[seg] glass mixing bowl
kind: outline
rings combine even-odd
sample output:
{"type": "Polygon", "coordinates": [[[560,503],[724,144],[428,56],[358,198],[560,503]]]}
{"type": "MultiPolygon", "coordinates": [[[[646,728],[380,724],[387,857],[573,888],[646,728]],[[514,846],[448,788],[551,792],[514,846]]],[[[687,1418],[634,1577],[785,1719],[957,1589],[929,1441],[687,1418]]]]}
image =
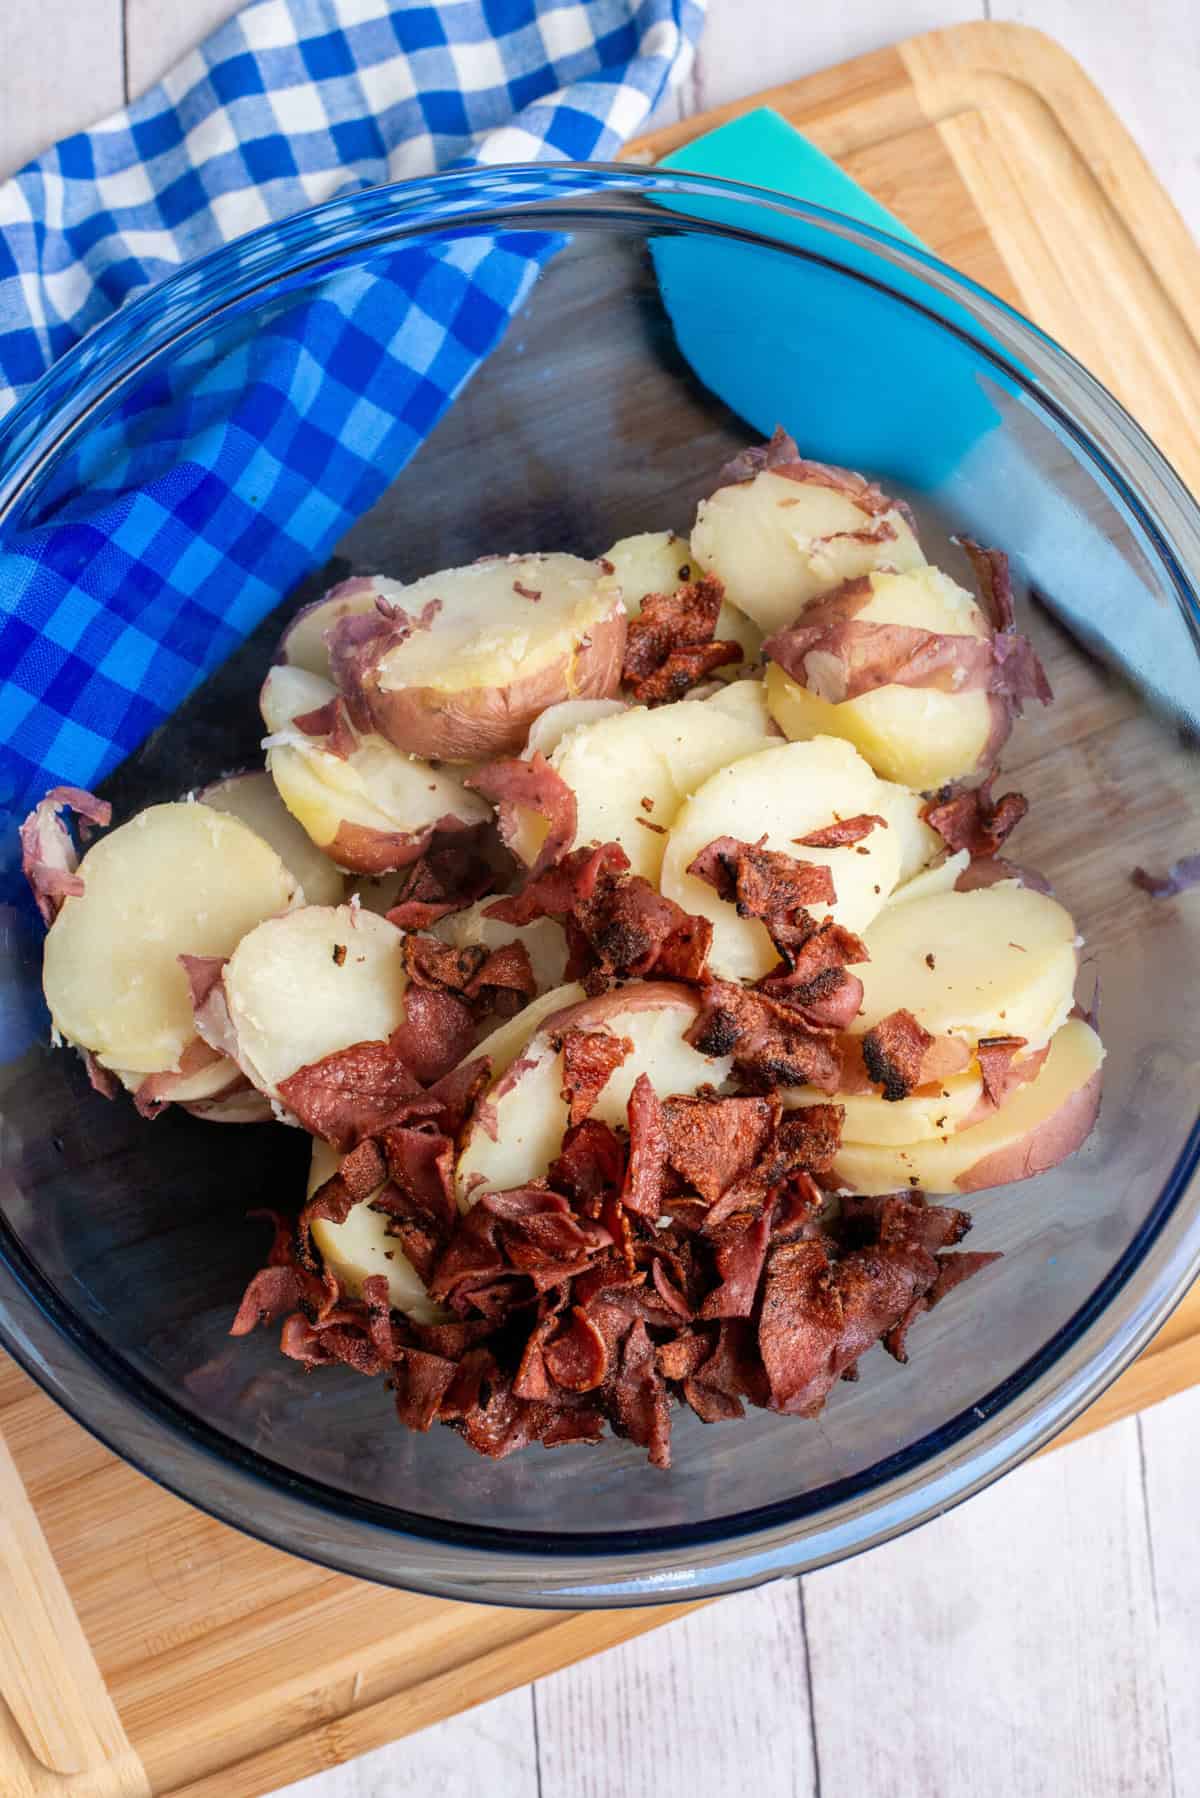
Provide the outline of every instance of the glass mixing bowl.
{"type": "MultiPolygon", "coordinates": [[[[202,401],[216,426],[252,392],[272,345],[289,342],[305,375],[304,424],[326,432],[320,496],[294,509],[293,558],[229,543],[229,580],[255,575],[275,610],[238,651],[103,784],[120,817],[259,759],[256,690],[282,619],[331,578],[357,568],[408,578],[493,551],[563,548],[598,554],[619,535],[671,525],[683,531],[726,455],[784,423],[808,455],[861,468],[904,494],[919,514],[929,555],[963,578],[953,530],[1008,548],[1018,577],[1020,625],[1035,637],[1059,699],[1016,727],[1004,772],[1033,802],[1016,853],[1051,875],[1103,977],[1108,1062],[1101,1122],[1085,1150],[1051,1175],[975,1198],[973,1247],[1003,1249],[1003,1261],[915,1328],[907,1368],[875,1352],[815,1423],[763,1415],[711,1428],[681,1414],[669,1474],[621,1441],[482,1462],[450,1431],[415,1437],[397,1427],[384,1386],[338,1369],[309,1376],[277,1354],[274,1330],[233,1342],[226,1333],[242,1288],[267,1246],[250,1207],[299,1202],[308,1139],[278,1126],[220,1128],[171,1112],[152,1124],[92,1094],[74,1055],[49,1052],[39,994],[40,927],[28,905],[4,912],[0,1089],[0,1338],[43,1387],[114,1450],[195,1504],[279,1546],[350,1573],[457,1598],[574,1607],[697,1597],[838,1559],[946,1509],[1028,1455],[1091,1401],[1147,1340],[1200,1265],[1200,1214],[1186,1187],[1198,1153],[1200,900],[1154,902],[1130,884],[1130,870],[1200,848],[1196,753],[1200,515],[1179,480],[1127,416],[1070,357],[1003,304],[917,250],[840,217],[733,184],[632,169],[565,166],[465,173],[363,193],[255,233],[163,283],[66,355],[6,426],[0,444],[0,549],[49,524],[88,518],[134,453],[168,479],[180,452],[171,406],[202,401]],[[412,460],[385,433],[367,487],[343,445],[349,392],[387,405],[386,374],[351,333],[326,357],[319,320],[390,308],[401,350],[430,269],[469,271],[497,249],[524,261],[520,309],[412,460]],[[353,518],[326,567],[329,496],[353,518]]],[[[194,557],[180,560],[199,589],[222,565],[198,523],[194,557]]],[[[271,493],[245,492],[271,526],[271,493]]]]}

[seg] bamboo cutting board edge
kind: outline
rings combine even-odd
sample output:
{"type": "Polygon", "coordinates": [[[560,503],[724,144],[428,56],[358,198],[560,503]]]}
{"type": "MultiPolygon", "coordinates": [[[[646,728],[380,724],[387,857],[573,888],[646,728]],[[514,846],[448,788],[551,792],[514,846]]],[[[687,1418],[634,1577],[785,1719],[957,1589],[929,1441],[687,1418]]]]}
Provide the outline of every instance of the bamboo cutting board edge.
{"type": "MultiPolygon", "coordinates": [[[[43,1580],[48,1656],[61,1636],[80,1704],[46,1712],[39,1757],[29,1749],[39,1725],[0,1706],[0,1792],[13,1798],[253,1798],[401,1736],[680,1615],[687,1607],[574,1614],[487,1612],[362,1585],[268,1549],[192,1510],[111,1457],[9,1365],[0,1365],[0,1422],[32,1501],[33,1535],[19,1552],[53,1558],[43,1580]],[[113,1514],[94,1551],[81,1544],[99,1495],[113,1514]]],[[[1076,63],[1046,36],[1021,26],[977,23],[936,32],[645,136],[628,154],[651,161],[740,112],[767,103],[803,130],[942,255],[1018,305],[1089,365],[1138,418],[1195,488],[1200,482],[1200,350],[1187,305],[1200,288],[1200,253],[1133,142],[1076,63]],[[1090,307],[1079,306],[1079,270],[1087,271],[1090,307]]],[[[1200,1291],[1191,1293],[1140,1359],[1061,1438],[1065,1442],[1200,1380],[1200,1291]]]]}

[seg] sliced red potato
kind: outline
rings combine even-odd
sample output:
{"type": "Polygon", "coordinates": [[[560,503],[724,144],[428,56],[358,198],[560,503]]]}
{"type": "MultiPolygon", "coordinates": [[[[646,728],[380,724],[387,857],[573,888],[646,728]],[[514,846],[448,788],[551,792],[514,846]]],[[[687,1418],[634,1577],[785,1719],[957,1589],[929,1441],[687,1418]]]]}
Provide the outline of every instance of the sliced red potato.
{"type": "Polygon", "coordinates": [[[224,972],[224,989],[240,1067],[259,1090],[277,1100],[279,1084],[297,1071],[355,1043],[385,1040],[404,1022],[407,979],[402,953],[403,933],[370,911],[345,905],[337,907],[306,907],[262,924],[241,939],[224,972]]]}
{"type": "Polygon", "coordinates": [[[926,823],[921,815],[926,802],[925,795],[888,780],[879,780],[878,809],[896,833],[900,864],[897,889],[909,882],[944,853],[945,845],[941,836],[926,823]]]}
{"type": "Polygon", "coordinates": [[[618,699],[598,699],[594,700],[566,700],[547,708],[532,724],[522,753],[527,758],[538,752],[549,758],[565,736],[573,730],[625,711],[627,706],[625,701],[618,699]]]}
{"type": "Polygon", "coordinates": [[[762,922],[739,916],[734,905],[719,898],[712,886],[687,871],[700,852],[718,837],[733,837],[752,845],[764,837],[766,847],[799,860],[821,863],[830,868],[837,899],[827,913],[851,931],[862,932],[882,907],[896,883],[900,865],[899,831],[876,826],[858,845],[816,849],[804,847],[798,840],[841,819],[883,812],[879,782],[850,745],[837,738],[819,738],[807,743],[780,743],[745,757],[713,774],[680,809],[670,831],[661,870],[661,891],[684,909],[712,920],[713,940],[709,965],[716,975],[730,979],[758,979],[776,964],[778,957],[762,922]]]}
{"type": "Polygon", "coordinates": [[[881,568],[904,569],[919,567],[925,561],[908,519],[898,507],[854,475],[831,485],[829,477],[846,473],[802,462],[791,465],[794,478],[777,470],[764,470],[749,480],[722,487],[699,505],[689,545],[700,568],[722,580],[727,598],[767,634],[793,622],[811,600],[843,582],[881,568]]]}
{"type": "Polygon", "coordinates": [[[890,897],[889,904],[895,905],[929,897],[937,893],[954,890],[960,875],[971,865],[969,850],[963,849],[950,854],[942,853],[936,859],[900,884],[890,897]]]}
{"type": "Polygon", "coordinates": [[[199,792],[198,801],[240,819],[274,849],[300,884],[306,904],[337,905],[345,896],[346,881],[342,872],[320,852],[282,802],[271,776],[263,770],[231,775],[199,792]]]}
{"type": "Polygon", "coordinates": [[[602,565],[563,553],[489,558],[466,567],[441,571],[402,588],[389,616],[377,615],[377,631],[370,636],[347,620],[334,627],[329,640],[332,668],[337,684],[369,714],[381,735],[401,750],[418,755],[465,762],[520,752],[532,722],[549,706],[566,699],[608,697],[618,690],[627,620],[617,581],[602,565]]]}
{"type": "MultiPolygon", "coordinates": [[[[807,686],[799,684],[776,663],[767,663],[767,704],[787,737],[801,741],[820,734],[840,736],[853,743],[880,776],[915,789],[930,789],[974,771],[1001,744],[999,704],[985,691],[944,692],[934,688],[888,684],[837,703],[815,690],[819,683],[818,651],[811,653],[805,664],[812,674],[807,686]]],[[[992,628],[972,597],[936,568],[927,566],[898,573],[871,574],[872,596],[854,616],[858,622],[900,625],[947,635],[986,639],[992,628]]]]}
{"type": "Polygon", "coordinates": [[[197,1041],[185,1053],[188,1059],[203,1062],[193,1070],[151,1075],[114,1067],[110,1070],[130,1094],[164,1099],[174,1104],[188,1105],[226,1094],[232,1086],[245,1087],[244,1077],[234,1062],[197,1041]]]}
{"type": "Polygon", "coordinates": [[[578,982],[570,982],[535,998],[517,1014],[499,1025],[472,1050],[466,1060],[473,1061],[486,1056],[489,1062],[492,1082],[496,1082],[523,1053],[545,1020],[582,1002],[587,997],[584,988],[578,982]]]}
{"type": "Polygon", "coordinates": [[[1093,1126],[1100,1102],[1100,1072],[1105,1050],[1089,1024],[1072,1017],[1054,1035],[1044,1065],[1035,1079],[1017,1089],[992,1116],[953,1135],[897,1146],[843,1141],[832,1170],[841,1185],[869,1195],[916,1187],[935,1194],[976,1191],[1025,1179],[1057,1165],[1081,1145],[1093,1126]]]}
{"type": "Polygon", "coordinates": [[[327,634],[342,618],[377,614],[377,599],[391,605],[402,605],[405,589],[400,582],[377,576],[354,576],[338,584],[320,599],[300,610],[287,627],[278,647],[277,660],[326,679],[331,678],[327,634]]]}
{"type": "Polygon", "coordinates": [[[321,737],[309,737],[293,721],[325,706],[337,695],[330,683],[299,668],[278,665],[270,671],[259,698],[267,730],[267,768],[285,806],[319,850],[340,867],[367,874],[383,874],[408,865],[424,851],[434,830],[468,828],[492,818],[491,809],[480,796],[467,790],[456,773],[402,753],[376,735],[356,736],[353,751],[344,758],[323,748],[321,737]]]}
{"type": "Polygon", "coordinates": [[[94,844],[80,862],[84,895],[66,899],[45,940],[43,987],[55,1027],[67,1041],[92,1051],[105,1064],[132,1074],[157,1074],[175,1070],[196,1035],[188,978],[178,960],[179,955],[226,956],[263,919],[284,911],[299,899],[298,882],[273,848],[238,819],[202,804],[183,802],[150,807],[94,844]]]}
{"type": "MultiPolygon", "coordinates": [[[[688,540],[673,531],[642,533],[619,540],[606,553],[605,560],[612,562],[628,615],[638,616],[645,598],[652,593],[671,593],[706,572],[693,562],[688,540]]],[[[720,609],[713,635],[715,640],[738,642],[745,663],[758,662],[764,634],[753,621],[726,598],[720,609]]]]}
{"type": "Polygon", "coordinates": [[[522,944],[527,951],[538,992],[544,993],[562,985],[568,955],[566,935],[562,926],[553,919],[541,918],[521,927],[486,917],[487,908],[497,902],[494,894],[438,921],[431,928],[433,934],[458,949],[479,946],[491,951],[514,942],[522,944]]]}
{"type": "Polygon", "coordinates": [[[701,703],[711,709],[707,715],[718,713],[732,718],[760,735],[765,743],[779,740],[782,734],[772,718],[767,704],[765,682],[757,676],[729,681],[706,695],[695,689],[687,698],[694,703],[701,703]]]}
{"type": "MultiPolygon", "coordinates": [[[[429,1297],[426,1287],[395,1237],[388,1234],[386,1214],[372,1209],[373,1193],[354,1206],[343,1223],[336,1224],[327,1219],[315,1219],[310,1232],[328,1270],[336,1276],[346,1296],[360,1299],[365,1279],[380,1275],[386,1277],[390,1305],[422,1325],[450,1321],[451,1315],[429,1297]]],[[[342,1157],[326,1142],[314,1138],[307,1192],[309,1198],[340,1168],[342,1157]]]]}
{"type": "MultiPolygon", "coordinates": [[[[943,1079],[932,1092],[919,1091],[900,1101],[890,1102],[877,1093],[836,1094],[832,1100],[844,1109],[842,1136],[846,1142],[905,1146],[911,1142],[939,1139],[967,1126],[983,1101],[983,1085],[977,1063],[963,1072],[943,1079]]],[[[831,1103],[831,1095],[814,1087],[785,1088],[781,1098],[787,1108],[831,1103]]]]}
{"type": "Polygon", "coordinates": [[[864,986],[862,1009],[853,1029],[864,1033],[892,1012],[905,1008],[934,1036],[957,1036],[972,1045],[988,1036],[1023,1036],[1031,1052],[1046,1044],[1072,1010],[1078,956],[1076,926],[1070,914],[1055,900],[1034,890],[1008,882],[968,892],[946,891],[885,908],[864,934],[871,960],[855,969],[864,986]]]}
{"type": "Polygon", "coordinates": [[[751,701],[726,705],[726,694],[698,703],[683,701],[654,708],[634,707],[567,733],[550,758],[552,766],[575,794],[578,809],[576,843],[618,841],[629,857],[633,871],[656,883],[670,827],[683,801],[717,770],[761,748],[771,741],[762,711],[751,701]]]}
{"type": "Polygon", "coordinates": [[[510,1189],[542,1177],[559,1152],[569,1117],[563,1094],[562,1032],[571,1028],[629,1038],[632,1048],[604,1085],[590,1115],[610,1125],[625,1126],[629,1095],[640,1074],[646,1073],[659,1096],[694,1093],[705,1084],[717,1085],[730,1073],[730,1059],[703,1056],[683,1039],[698,1012],[699,1002],[690,990],[667,983],[646,983],[612,991],[543,1016],[541,1026],[482,1097],[465,1134],[456,1172],[459,1201],[466,1208],[485,1191],[510,1189]]]}

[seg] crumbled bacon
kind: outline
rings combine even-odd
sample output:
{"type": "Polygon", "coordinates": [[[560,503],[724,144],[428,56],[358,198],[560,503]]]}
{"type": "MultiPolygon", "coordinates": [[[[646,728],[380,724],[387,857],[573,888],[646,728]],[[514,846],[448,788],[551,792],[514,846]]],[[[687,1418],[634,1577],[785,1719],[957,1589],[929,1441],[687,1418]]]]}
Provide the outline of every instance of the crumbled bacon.
{"type": "Polygon", "coordinates": [[[796,840],[799,845],[811,848],[829,848],[858,844],[878,826],[885,829],[889,827],[886,819],[876,814],[861,814],[845,819],[838,819],[828,826],[815,830],[796,840]]]}
{"type": "Polygon", "coordinates": [[[708,677],[714,669],[742,659],[742,647],[735,641],[714,641],[714,633],[723,598],[722,582],[707,576],[666,593],[649,594],[644,598],[638,615],[629,620],[621,677],[637,703],[650,705],[680,699],[691,688],[708,677]]]}
{"type": "Polygon", "coordinates": [[[632,1041],[625,1037],[617,1037],[606,1031],[587,1031],[571,1027],[564,1033],[562,1041],[563,1075],[563,1096],[569,1107],[569,1124],[572,1129],[581,1124],[588,1116],[612,1074],[632,1050],[632,1041]]]}
{"type": "Polygon", "coordinates": [[[897,1102],[905,1098],[921,1084],[924,1059],[935,1039],[906,1008],[900,1008],[881,1020],[862,1038],[862,1057],[870,1079],[882,1088],[885,1101],[897,1102]]]}
{"type": "Polygon", "coordinates": [[[762,1156],[779,1123],[779,1107],[776,1101],[762,1097],[676,1097],[667,1099],[662,1105],[665,1160],[686,1183],[712,1206],[736,1183],[744,1179],[762,1156]]]}
{"type": "Polygon", "coordinates": [[[415,932],[405,937],[402,953],[409,981],[419,988],[450,995],[466,1006],[477,1019],[496,1011],[512,1016],[537,990],[527,948],[517,940],[490,951],[482,944],[455,948],[430,935],[415,932]]]}
{"type": "Polygon", "coordinates": [[[512,847],[521,834],[521,812],[531,813],[543,819],[547,832],[528,875],[531,881],[561,860],[574,841],[577,825],[576,795],[539,750],[529,756],[488,761],[466,778],[465,784],[487,798],[497,808],[500,836],[507,847],[512,847]]]}
{"type": "Polygon", "coordinates": [[[976,1050],[985,1096],[992,1105],[998,1108],[1015,1088],[1023,1083],[1022,1074],[1012,1066],[1019,1050],[1027,1046],[1027,1038],[1012,1035],[980,1039],[976,1050]]]}
{"type": "Polygon", "coordinates": [[[63,814],[69,810],[82,819],[104,828],[111,820],[111,804],[78,787],[60,786],[51,790],[27,816],[19,828],[22,869],[46,926],[52,925],[66,897],[81,897],[85,887],[77,872],[79,856],[63,814]]]}
{"type": "Polygon", "coordinates": [[[842,1060],[828,1032],[813,1030],[802,1016],[766,993],[756,992],[728,982],[712,981],[701,990],[702,1013],[687,1033],[687,1040],[704,1055],[732,1058],[735,1074],[758,1091],[780,1085],[815,1084],[830,1092],[836,1091],[842,1060]]]}
{"type": "Polygon", "coordinates": [[[480,831],[434,836],[430,847],[406,871],[394,905],[387,913],[388,920],[405,931],[426,930],[435,922],[453,912],[466,908],[492,889],[495,884],[495,871],[480,849],[480,831]]]}
{"type": "Polygon", "coordinates": [[[621,1198],[626,1209],[652,1219],[658,1216],[666,1162],[667,1142],[662,1105],[647,1075],[642,1072],[634,1084],[627,1105],[629,1132],[629,1156],[621,1198]]]}
{"type": "Polygon", "coordinates": [[[774,938],[786,938],[798,924],[805,938],[815,926],[805,908],[836,902],[836,892],[828,865],[801,860],[765,848],[762,841],[751,845],[728,836],[710,842],[690,864],[687,872],[713,886],[720,898],[736,905],[739,915],[763,920],[774,938]]]}
{"type": "Polygon", "coordinates": [[[968,787],[952,784],[940,789],[922,809],[921,818],[940,835],[951,853],[967,848],[972,858],[993,858],[1028,810],[1028,801],[1021,793],[1011,792],[994,801],[992,797],[993,775],[976,786],[968,787]]]}

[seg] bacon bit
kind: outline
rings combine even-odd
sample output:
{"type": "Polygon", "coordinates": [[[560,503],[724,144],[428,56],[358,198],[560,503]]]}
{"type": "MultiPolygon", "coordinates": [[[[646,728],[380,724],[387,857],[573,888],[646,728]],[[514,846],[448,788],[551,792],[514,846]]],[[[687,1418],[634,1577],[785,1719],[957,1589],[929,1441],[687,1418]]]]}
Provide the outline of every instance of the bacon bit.
{"type": "Polygon", "coordinates": [[[651,594],[644,597],[638,616],[629,620],[621,678],[638,703],[650,705],[679,699],[691,688],[708,677],[714,669],[743,659],[740,643],[712,640],[724,593],[722,583],[709,575],[667,593],[651,594]]]}
{"type": "Polygon", "coordinates": [[[562,1095],[569,1108],[569,1127],[574,1128],[586,1119],[612,1075],[632,1051],[633,1043],[628,1037],[616,1037],[605,1031],[592,1032],[571,1028],[565,1032],[562,1041],[563,1077],[562,1095]]]}
{"type": "Polygon", "coordinates": [[[829,826],[816,830],[801,838],[793,839],[798,845],[818,849],[858,844],[877,826],[887,829],[889,825],[885,818],[874,814],[862,814],[846,819],[839,819],[829,826]]]}
{"type": "Polygon", "coordinates": [[[640,826],[660,835],[664,835],[668,834],[666,827],[641,816],[635,816],[633,821],[640,826]]]}
{"type": "Polygon", "coordinates": [[[642,809],[649,813],[653,812],[655,805],[654,798],[643,795],[640,800],[640,804],[642,809]]]}
{"type": "Polygon", "coordinates": [[[19,829],[22,871],[32,892],[39,911],[48,928],[54,921],[65,899],[84,895],[83,881],[77,872],[79,856],[63,814],[69,810],[80,819],[102,827],[111,823],[111,805],[81,788],[61,786],[53,788],[26,817],[19,829]]]}
{"type": "Polygon", "coordinates": [[[339,967],[344,966],[347,956],[347,946],[344,944],[334,944],[332,951],[332,962],[339,967]]]}
{"type": "Polygon", "coordinates": [[[907,1009],[900,1008],[881,1020],[862,1039],[863,1062],[872,1081],[882,1087],[884,1100],[897,1102],[907,1097],[921,1082],[922,1064],[935,1039],[907,1009]]]}
{"type": "Polygon", "coordinates": [[[1019,1050],[1027,1046],[1027,1039],[1021,1036],[999,1036],[979,1040],[976,1051],[985,1095],[994,1107],[999,1108],[1013,1089],[1024,1082],[1020,1073],[1014,1073],[1012,1064],[1019,1050]]]}
{"type": "Polygon", "coordinates": [[[684,1038],[704,1055],[732,1058],[735,1073],[749,1086],[761,1091],[780,1085],[815,1084],[830,1092],[836,1091],[842,1061],[827,1032],[814,1032],[802,1015],[764,993],[751,991],[733,983],[712,981],[702,989],[702,1012],[684,1038]]]}
{"type": "Polygon", "coordinates": [[[978,786],[965,788],[954,784],[943,787],[922,809],[921,818],[940,835],[951,853],[966,848],[972,857],[990,858],[995,856],[1011,832],[1028,812],[1028,800],[1014,791],[993,802],[991,794],[994,776],[990,776],[978,786]]]}
{"type": "Polygon", "coordinates": [[[935,971],[935,958],[933,952],[927,952],[924,958],[925,964],[930,971],[935,971]]]}
{"type": "Polygon", "coordinates": [[[401,952],[411,985],[452,996],[479,1018],[498,1010],[513,1016],[537,989],[526,945],[515,941],[490,951],[483,944],[455,948],[432,936],[414,932],[405,938],[401,952]]]}
{"type": "Polygon", "coordinates": [[[608,1372],[609,1352],[604,1336],[582,1308],[573,1305],[568,1321],[560,1333],[547,1345],[544,1358],[547,1371],[557,1385],[573,1392],[593,1391],[602,1384],[608,1372]]]}
{"type": "Polygon", "coordinates": [[[613,1421],[617,1430],[639,1446],[646,1447],[652,1465],[666,1469],[670,1464],[670,1414],[666,1386],[656,1364],[655,1351],[642,1320],[638,1318],[625,1340],[619,1372],[614,1387],[616,1415],[613,1421]]]}
{"type": "Polygon", "coordinates": [[[542,591],[528,586],[518,581],[512,583],[514,593],[533,602],[539,602],[542,596],[542,591]]]}
{"type": "Polygon", "coordinates": [[[1170,865],[1164,874],[1156,875],[1139,866],[1133,869],[1130,877],[1133,883],[1155,899],[1174,897],[1200,885],[1200,853],[1185,857],[1170,865]]]}
{"type": "Polygon", "coordinates": [[[406,872],[396,903],[387,914],[388,921],[405,931],[427,930],[434,922],[455,911],[466,908],[492,889],[495,883],[495,871],[479,850],[480,831],[434,840],[431,846],[406,872]]]}
{"type": "Polygon", "coordinates": [[[775,1100],[759,1097],[703,1098],[673,1097],[661,1104],[666,1161],[710,1206],[716,1203],[732,1185],[744,1179],[761,1157],[779,1124],[779,1106],[775,1100]]]}
{"type": "Polygon", "coordinates": [[[647,1075],[642,1072],[634,1084],[627,1105],[630,1144],[628,1164],[620,1201],[627,1209],[647,1218],[658,1217],[667,1151],[667,1140],[662,1106],[647,1075]]]}
{"type": "Polygon", "coordinates": [[[417,1079],[393,1042],[370,1041],[354,1045],[302,1067],[279,1084],[280,1098],[309,1133],[323,1138],[343,1152],[379,1128],[394,1115],[401,1101],[421,1090],[417,1079]]]}
{"type": "Polygon", "coordinates": [[[511,847],[520,830],[519,810],[531,811],[544,819],[548,832],[528,875],[531,882],[561,859],[574,841],[577,827],[577,808],[575,794],[539,750],[527,759],[522,757],[505,758],[482,765],[463,782],[496,805],[500,835],[506,846],[511,847]]]}
{"type": "Polygon", "coordinates": [[[736,905],[740,915],[790,927],[799,912],[810,905],[836,903],[836,894],[828,865],[799,860],[765,848],[761,842],[752,845],[728,836],[712,840],[689,865],[687,872],[713,886],[721,899],[736,905]]]}
{"type": "MultiPolygon", "coordinates": [[[[567,1129],[558,1158],[551,1163],[547,1176],[549,1187],[567,1195],[577,1210],[594,1217],[600,1213],[601,1200],[606,1196],[619,1194],[625,1175],[625,1151],[621,1141],[609,1126],[597,1119],[585,1118],[582,1122],[567,1129]]],[[[609,1215],[604,1213],[605,1224],[618,1240],[609,1215]]]]}

